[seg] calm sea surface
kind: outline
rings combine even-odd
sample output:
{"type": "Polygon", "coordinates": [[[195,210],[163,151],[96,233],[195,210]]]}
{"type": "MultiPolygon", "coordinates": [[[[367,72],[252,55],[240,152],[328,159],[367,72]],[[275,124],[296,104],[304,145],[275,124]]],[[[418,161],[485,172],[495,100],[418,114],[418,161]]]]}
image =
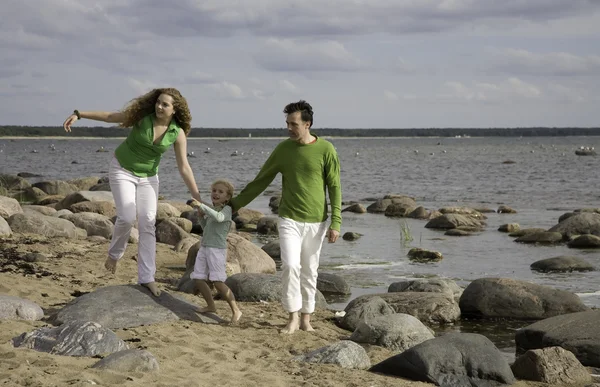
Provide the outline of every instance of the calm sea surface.
{"type": "MultiPolygon", "coordinates": [[[[342,241],[324,245],[320,270],[338,273],[353,287],[353,294],[349,299],[333,301],[332,307],[341,308],[356,295],[386,291],[390,283],[404,279],[431,277],[451,278],[464,287],[472,280],[484,277],[509,277],[576,292],[588,306],[600,306],[600,288],[598,272],[558,274],[542,274],[531,271],[529,267],[534,261],[561,255],[579,256],[600,267],[600,252],[592,250],[572,250],[565,246],[543,247],[518,244],[505,234],[497,231],[498,225],[518,222],[522,228],[534,227],[551,228],[562,213],[579,208],[600,207],[600,174],[598,170],[600,158],[575,156],[574,150],[580,146],[593,146],[600,149],[600,137],[577,137],[507,138],[492,137],[488,138],[400,138],[366,139],[332,138],[340,157],[344,201],[357,201],[369,206],[370,200],[392,192],[412,196],[428,210],[449,206],[484,206],[494,209],[503,204],[518,210],[517,214],[486,214],[488,226],[485,232],[469,237],[446,237],[443,232],[423,228],[427,221],[410,219],[391,219],[381,215],[343,213],[342,233],[351,231],[363,234],[362,238],[354,242],[342,241]],[[428,264],[411,263],[405,255],[412,246],[440,251],[445,256],[441,262],[428,264]],[[407,243],[401,241],[401,222],[407,222],[413,240],[407,243]],[[504,164],[508,159],[515,163],[504,164]]],[[[0,173],[30,172],[43,175],[43,179],[66,179],[89,176],[106,176],[112,152],[123,139],[0,139],[0,173]],[[110,152],[95,152],[102,146],[110,152]]],[[[188,152],[195,152],[190,161],[201,191],[206,194],[211,181],[219,177],[228,178],[240,189],[254,177],[270,152],[282,139],[189,139],[188,152]]],[[[170,149],[160,166],[160,194],[170,199],[185,201],[189,196],[177,170],[174,153],[170,149]]],[[[493,327],[462,323],[462,331],[477,331],[490,335],[501,349],[512,351],[514,330],[523,324],[511,324],[493,327]]],[[[247,206],[268,214],[269,192],[247,206]]],[[[281,180],[278,176],[269,189],[271,193],[281,188],[281,180]]]]}

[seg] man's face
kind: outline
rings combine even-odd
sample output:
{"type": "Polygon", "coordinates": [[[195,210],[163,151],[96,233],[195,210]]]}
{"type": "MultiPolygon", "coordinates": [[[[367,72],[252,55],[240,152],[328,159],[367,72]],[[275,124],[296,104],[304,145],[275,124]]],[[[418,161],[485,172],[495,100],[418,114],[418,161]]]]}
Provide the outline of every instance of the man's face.
{"type": "Polygon", "coordinates": [[[302,139],[306,137],[310,132],[310,121],[307,122],[302,120],[301,116],[301,112],[296,112],[289,114],[286,118],[286,122],[289,136],[292,140],[297,141],[302,139]]]}

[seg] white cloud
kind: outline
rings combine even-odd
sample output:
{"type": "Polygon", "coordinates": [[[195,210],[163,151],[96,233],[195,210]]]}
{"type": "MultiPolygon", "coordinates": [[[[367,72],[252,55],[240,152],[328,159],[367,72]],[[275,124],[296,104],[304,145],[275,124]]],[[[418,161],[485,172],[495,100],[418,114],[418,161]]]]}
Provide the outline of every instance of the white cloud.
{"type": "Polygon", "coordinates": [[[542,93],[539,88],[532,84],[523,81],[514,77],[508,78],[509,91],[521,96],[528,98],[534,98],[541,97],[542,93]]]}
{"type": "Polygon", "coordinates": [[[298,89],[291,81],[287,80],[283,79],[285,80],[280,80],[279,83],[280,87],[285,91],[294,93],[298,91],[298,89]]]}
{"type": "Polygon", "coordinates": [[[264,47],[254,56],[257,63],[266,69],[271,71],[292,72],[331,71],[355,71],[361,69],[362,66],[361,61],[348,51],[342,43],[330,40],[326,41],[308,42],[286,39],[271,38],[266,41],[264,47]]]}
{"type": "Polygon", "coordinates": [[[131,78],[127,79],[128,84],[136,93],[141,94],[147,93],[153,89],[158,87],[156,83],[153,82],[148,80],[142,80],[131,78]]]}
{"type": "Polygon", "coordinates": [[[384,97],[386,100],[395,101],[399,99],[399,98],[397,94],[393,92],[388,90],[384,90],[383,95],[384,93],[384,97]]]}
{"type": "Polygon", "coordinates": [[[246,98],[246,97],[241,87],[236,84],[225,81],[222,82],[210,84],[209,87],[217,92],[220,97],[226,99],[242,99],[246,98]]]}
{"type": "Polygon", "coordinates": [[[537,53],[522,49],[492,50],[492,62],[489,64],[492,69],[504,72],[518,74],[541,75],[571,76],[584,75],[600,75],[600,56],[594,55],[580,56],[565,52],[559,52],[537,53]]]}

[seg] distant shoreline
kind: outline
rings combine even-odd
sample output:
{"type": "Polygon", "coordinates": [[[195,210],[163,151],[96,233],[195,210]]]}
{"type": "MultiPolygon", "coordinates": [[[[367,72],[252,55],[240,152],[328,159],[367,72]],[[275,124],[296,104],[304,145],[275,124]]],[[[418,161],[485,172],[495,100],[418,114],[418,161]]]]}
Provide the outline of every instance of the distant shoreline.
{"type": "MultiPolygon", "coordinates": [[[[318,136],[328,138],[413,138],[418,137],[441,138],[496,137],[561,137],[584,136],[600,136],[600,128],[588,127],[525,127],[523,128],[442,128],[410,129],[354,129],[316,128],[312,130],[318,136]]],[[[34,127],[12,126],[0,126],[0,138],[14,139],[19,138],[54,138],[58,139],[75,138],[123,138],[127,136],[130,130],[117,127],[79,127],[71,133],[65,133],[63,127],[34,127]]],[[[286,128],[261,128],[251,129],[229,128],[193,128],[189,135],[189,139],[196,138],[226,139],[224,140],[257,138],[270,139],[278,139],[287,138],[286,128]]]]}

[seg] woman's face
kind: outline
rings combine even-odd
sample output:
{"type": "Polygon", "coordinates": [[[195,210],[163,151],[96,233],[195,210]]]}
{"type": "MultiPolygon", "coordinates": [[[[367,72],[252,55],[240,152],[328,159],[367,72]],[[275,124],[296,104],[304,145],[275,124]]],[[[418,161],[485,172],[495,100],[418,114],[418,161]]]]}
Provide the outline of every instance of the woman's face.
{"type": "Polygon", "coordinates": [[[157,117],[162,118],[170,118],[175,114],[173,103],[173,97],[167,94],[161,94],[158,98],[155,105],[155,112],[157,117]]]}

